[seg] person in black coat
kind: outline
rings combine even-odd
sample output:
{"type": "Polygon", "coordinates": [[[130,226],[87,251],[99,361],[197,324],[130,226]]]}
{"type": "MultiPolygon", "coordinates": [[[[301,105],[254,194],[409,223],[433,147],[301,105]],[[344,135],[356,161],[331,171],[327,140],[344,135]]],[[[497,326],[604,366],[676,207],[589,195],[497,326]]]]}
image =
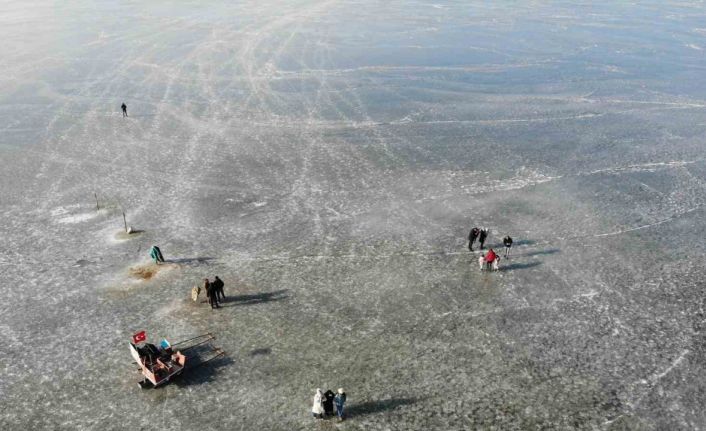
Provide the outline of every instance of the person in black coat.
{"type": "Polygon", "coordinates": [[[489,230],[486,228],[480,229],[479,240],[481,250],[484,249],[484,244],[489,234],[489,230]]]}
{"type": "Polygon", "coordinates": [[[510,250],[512,246],[513,242],[512,238],[508,235],[504,238],[503,239],[503,243],[505,247],[505,258],[509,258],[510,250]]]}
{"type": "Polygon", "coordinates": [[[123,117],[127,117],[128,116],[127,111],[127,107],[125,103],[122,103],[121,107],[123,115],[123,117]]]}
{"type": "Polygon", "coordinates": [[[219,301],[225,300],[224,288],[224,284],[222,280],[217,276],[215,276],[215,280],[211,283],[215,291],[216,296],[219,301]]]}
{"type": "Polygon", "coordinates": [[[323,405],[325,416],[333,416],[334,412],[334,408],[333,405],[335,394],[329,388],[324,394],[323,405]]]}
{"type": "Polygon", "coordinates": [[[209,303],[212,309],[217,308],[219,308],[217,294],[214,288],[212,283],[210,283],[208,279],[204,279],[204,288],[209,301],[209,303]]]}
{"type": "Polygon", "coordinates": [[[469,241],[469,251],[473,251],[473,245],[480,233],[480,231],[478,227],[473,227],[470,232],[468,237],[469,241]]]}

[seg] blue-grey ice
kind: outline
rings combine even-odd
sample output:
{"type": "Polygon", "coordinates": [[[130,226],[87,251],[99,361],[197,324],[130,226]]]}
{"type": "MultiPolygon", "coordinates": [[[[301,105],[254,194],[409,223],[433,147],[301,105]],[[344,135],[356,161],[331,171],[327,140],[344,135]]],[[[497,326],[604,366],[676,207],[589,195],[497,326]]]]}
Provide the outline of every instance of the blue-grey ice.
{"type": "Polygon", "coordinates": [[[430,430],[507,429],[667,430],[706,429],[706,292],[704,204],[706,200],[706,12],[702,1],[620,2],[491,2],[330,0],[186,2],[96,1],[0,3],[0,366],[0,430],[152,429],[189,430],[430,430]],[[158,390],[141,390],[127,342],[140,329],[154,342],[212,332],[228,356],[158,390]],[[495,272],[478,271],[477,254],[468,252],[466,238],[472,226],[490,228],[489,247],[499,247],[506,233],[514,238],[513,256],[495,272]],[[341,387],[347,392],[347,421],[315,421],[310,414],[314,390],[341,387]],[[217,274],[224,280],[228,299],[218,311],[190,300],[191,287],[217,274]],[[147,254],[156,244],[168,262],[154,269],[147,254]],[[135,233],[125,235],[122,212],[135,233]]]}

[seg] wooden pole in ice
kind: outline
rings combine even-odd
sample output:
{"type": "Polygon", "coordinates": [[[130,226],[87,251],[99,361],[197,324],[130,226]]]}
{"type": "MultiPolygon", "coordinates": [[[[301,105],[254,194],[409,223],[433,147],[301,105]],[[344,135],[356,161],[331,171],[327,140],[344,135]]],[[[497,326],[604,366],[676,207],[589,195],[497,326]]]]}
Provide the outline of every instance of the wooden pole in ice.
{"type": "Polygon", "coordinates": [[[97,196],[97,194],[98,193],[94,192],[94,196],[96,201],[96,209],[98,212],[99,208],[99,204],[97,196]]]}
{"type": "Polygon", "coordinates": [[[124,211],[122,211],[123,218],[124,220],[125,231],[127,234],[128,230],[128,227],[126,221],[126,216],[124,211]]]}

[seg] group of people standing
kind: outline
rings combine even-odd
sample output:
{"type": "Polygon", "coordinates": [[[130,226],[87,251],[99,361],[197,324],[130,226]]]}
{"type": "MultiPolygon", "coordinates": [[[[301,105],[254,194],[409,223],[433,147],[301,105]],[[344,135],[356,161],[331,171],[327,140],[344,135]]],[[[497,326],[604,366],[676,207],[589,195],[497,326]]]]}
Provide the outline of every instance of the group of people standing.
{"type": "MultiPolygon", "coordinates": [[[[479,267],[481,271],[485,269],[489,270],[498,271],[499,265],[500,257],[491,247],[487,253],[481,253],[478,259],[479,267]]],[[[480,249],[484,249],[485,242],[489,236],[490,232],[488,228],[483,228],[473,227],[470,232],[468,237],[469,243],[468,247],[470,251],[473,251],[473,245],[478,238],[480,249]]],[[[510,251],[513,244],[513,239],[508,235],[503,238],[503,244],[505,248],[504,257],[509,260],[510,255],[510,251]]]]}
{"type": "Polygon", "coordinates": [[[312,409],[312,415],[318,419],[322,419],[326,416],[333,416],[334,404],[336,409],[336,414],[339,421],[342,421],[344,417],[343,411],[346,400],[346,394],[342,388],[338,388],[336,395],[329,389],[325,392],[318,388],[314,397],[312,409]]]}
{"type": "MultiPolygon", "coordinates": [[[[220,308],[219,303],[225,300],[224,288],[224,284],[222,280],[216,275],[214,281],[211,281],[207,278],[204,279],[204,284],[203,289],[205,292],[209,303],[212,309],[220,308]]],[[[198,287],[196,291],[192,295],[195,302],[201,290],[198,287]]]]}
{"type": "Polygon", "coordinates": [[[481,271],[485,269],[488,270],[499,271],[499,264],[500,258],[491,247],[487,254],[481,253],[478,259],[479,267],[481,271]]]}

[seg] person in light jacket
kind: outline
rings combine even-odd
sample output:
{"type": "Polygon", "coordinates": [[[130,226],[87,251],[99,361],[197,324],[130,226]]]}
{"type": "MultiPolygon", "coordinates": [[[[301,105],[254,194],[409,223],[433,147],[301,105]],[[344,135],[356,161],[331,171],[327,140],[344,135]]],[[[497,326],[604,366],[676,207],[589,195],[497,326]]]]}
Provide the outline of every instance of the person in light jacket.
{"type": "Polygon", "coordinates": [[[346,395],[343,388],[339,388],[335,397],[334,398],[334,403],[336,407],[336,411],[339,421],[342,421],[344,417],[344,405],[346,401],[346,395]]]}
{"type": "Polygon", "coordinates": [[[314,397],[313,401],[312,410],[312,414],[315,418],[322,419],[324,415],[323,401],[324,397],[322,390],[318,388],[314,397]]]}

